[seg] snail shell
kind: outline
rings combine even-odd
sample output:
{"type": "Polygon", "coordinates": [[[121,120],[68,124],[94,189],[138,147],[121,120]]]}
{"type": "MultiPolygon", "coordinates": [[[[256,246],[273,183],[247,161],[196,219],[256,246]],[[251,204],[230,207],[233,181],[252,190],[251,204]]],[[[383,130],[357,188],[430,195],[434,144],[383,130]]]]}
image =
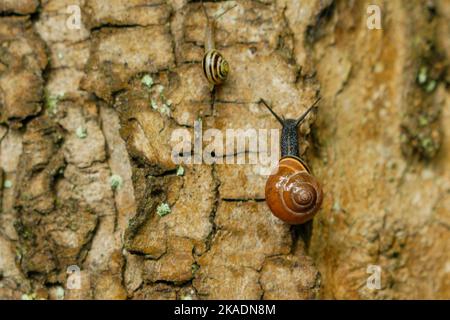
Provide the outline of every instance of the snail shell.
{"type": "Polygon", "coordinates": [[[300,159],[292,157],[285,157],[280,160],[278,171],[267,179],[265,191],[266,201],[270,209],[275,216],[287,223],[292,224],[302,224],[312,219],[319,209],[322,203],[323,197],[322,189],[315,177],[311,175],[306,165],[300,159]]]}
{"type": "Polygon", "coordinates": [[[204,74],[207,79],[211,84],[216,85],[222,84],[227,78],[229,73],[229,65],[221,53],[214,49],[213,49],[206,52],[203,59],[202,64],[204,74]]]}

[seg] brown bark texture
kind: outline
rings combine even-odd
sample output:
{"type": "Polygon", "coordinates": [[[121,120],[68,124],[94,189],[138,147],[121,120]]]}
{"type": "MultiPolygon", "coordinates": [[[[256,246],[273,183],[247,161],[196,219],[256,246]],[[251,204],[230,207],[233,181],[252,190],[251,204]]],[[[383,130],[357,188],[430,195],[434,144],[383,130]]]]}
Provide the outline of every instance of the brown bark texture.
{"type": "Polygon", "coordinates": [[[229,62],[231,70],[227,82],[216,89],[214,104],[201,67],[206,19],[199,0],[0,0],[0,299],[450,299],[450,96],[449,92],[450,4],[447,0],[404,1],[272,0],[204,1],[210,17],[238,5],[217,20],[216,45],[229,62]],[[250,143],[242,153],[232,147],[215,157],[234,156],[244,164],[174,164],[172,132],[180,128],[193,135],[195,123],[207,129],[281,129],[275,118],[258,102],[261,97],[270,102],[277,113],[295,119],[320,96],[322,100],[317,111],[300,128],[302,154],[324,188],[323,206],[312,222],[292,227],[273,217],[264,200],[265,176],[258,174],[258,165],[244,161],[257,152],[250,143]],[[374,6],[380,10],[381,28],[369,28],[374,6]],[[81,22],[75,29],[73,17],[78,7],[81,22]],[[379,286],[368,284],[378,271],[379,286]],[[79,286],[73,287],[73,276],[79,276],[79,286]]]}

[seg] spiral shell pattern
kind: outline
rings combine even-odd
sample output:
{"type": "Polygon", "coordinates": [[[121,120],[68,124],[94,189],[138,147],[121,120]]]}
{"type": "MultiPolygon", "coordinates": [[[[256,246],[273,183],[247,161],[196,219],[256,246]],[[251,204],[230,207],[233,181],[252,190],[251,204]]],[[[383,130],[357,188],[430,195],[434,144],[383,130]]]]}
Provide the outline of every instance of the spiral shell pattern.
{"type": "Polygon", "coordinates": [[[219,85],[225,81],[228,75],[229,71],[229,65],[221,53],[214,49],[208,51],[204,56],[202,63],[203,71],[205,76],[209,82],[215,85],[219,85]]]}
{"type": "Polygon", "coordinates": [[[281,159],[277,172],[269,177],[266,184],[266,201],[273,214],[282,220],[290,224],[302,224],[312,219],[319,209],[322,203],[323,197],[322,189],[315,177],[310,174],[308,169],[299,159],[291,157],[281,159]]]}

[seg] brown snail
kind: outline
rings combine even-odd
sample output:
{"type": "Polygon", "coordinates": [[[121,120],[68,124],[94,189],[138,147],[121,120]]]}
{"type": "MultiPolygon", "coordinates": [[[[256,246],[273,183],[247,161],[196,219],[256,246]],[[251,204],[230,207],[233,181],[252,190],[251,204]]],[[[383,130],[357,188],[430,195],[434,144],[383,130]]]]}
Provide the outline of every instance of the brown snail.
{"type": "Polygon", "coordinates": [[[227,79],[230,69],[229,65],[224,57],[215,47],[215,32],[216,20],[235,7],[235,5],[225,10],[225,11],[211,19],[210,18],[207,13],[202,0],[201,2],[204,13],[207,19],[207,24],[205,34],[205,43],[204,41],[205,53],[202,62],[203,73],[210,84],[211,84],[213,92],[215,86],[223,83],[227,79]]]}
{"type": "Polygon", "coordinates": [[[289,224],[302,224],[312,219],[320,208],[323,198],[323,191],[317,179],[311,174],[310,170],[304,161],[300,158],[298,142],[298,127],[320,100],[320,97],[314,103],[306,112],[297,119],[286,119],[279,117],[263,99],[260,100],[282,125],[281,144],[281,157],[277,171],[270,176],[266,182],[265,193],[266,202],[273,214],[280,219],[289,224]]]}

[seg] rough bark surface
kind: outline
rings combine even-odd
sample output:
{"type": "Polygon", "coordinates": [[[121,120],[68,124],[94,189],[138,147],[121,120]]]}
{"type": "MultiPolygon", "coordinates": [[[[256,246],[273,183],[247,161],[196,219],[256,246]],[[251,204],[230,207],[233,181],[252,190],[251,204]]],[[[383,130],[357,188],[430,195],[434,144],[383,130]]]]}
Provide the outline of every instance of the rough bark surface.
{"type": "MultiPolygon", "coordinates": [[[[209,87],[201,71],[206,20],[199,1],[175,0],[0,0],[0,299],[311,299],[320,298],[355,299],[450,298],[450,152],[449,35],[450,6],[446,0],[422,1],[296,1],[280,0],[204,1],[210,16],[234,4],[238,6],[218,20],[216,43],[232,66],[228,82],[217,90],[215,104],[211,104],[209,87]],[[277,113],[293,118],[301,115],[317,96],[323,97],[318,112],[301,126],[301,150],[324,188],[324,205],[312,223],[298,227],[291,227],[273,217],[264,201],[265,177],[258,174],[258,165],[187,164],[180,169],[171,159],[173,129],[185,129],[193,135],[194,121],[201,123],[203,129],[279,129],[279,123],[257,102],[261,97],[271,102],[277,113]],[[382,30],[370,30],[366,25],[368,5],[376,4],[381,8],[382,30]],[[366,286],[368,265],[381,267],[381,288],[373,290],[366,286]],[[68,28],[68,5],[81,7],[81,28],[68,28]],[[70,289],[68,266],[80,267],[81,289],[70,289]],[[160,212],[161,204],[167,204],[171,212],[165,215],[160,212]]],[[[236,158],[243,159],[256,152],[251,145],[236,158]]],[[[216,157],[225,157],[236,153],[233,147],[216,157]]]]}

